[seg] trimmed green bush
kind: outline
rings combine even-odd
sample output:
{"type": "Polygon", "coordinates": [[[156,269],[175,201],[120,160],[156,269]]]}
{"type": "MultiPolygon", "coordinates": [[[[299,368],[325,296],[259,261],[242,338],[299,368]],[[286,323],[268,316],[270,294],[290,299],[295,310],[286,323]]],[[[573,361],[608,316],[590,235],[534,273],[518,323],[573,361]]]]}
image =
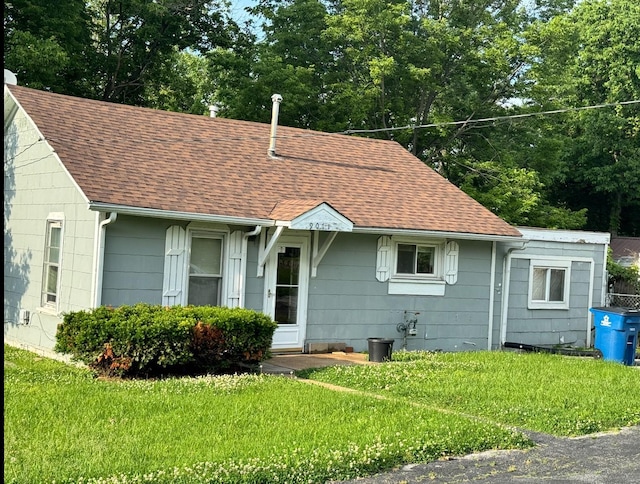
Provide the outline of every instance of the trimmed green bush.
{"type": "Polygon", "coordinates": [[[256,363],[268,357],[276,324],[265,314],[247,309],[204,306],[168,307],[140,303],[135,305],[115,308],[103,306],[95,309],[67,313],[57,330],[55,350],[61,353],[71,354],[74,358],[85,363],[102,374],[120,376],[148,376],[161,373],[197,374],[207,372],[219,372],[245,364],[256,363]]]}

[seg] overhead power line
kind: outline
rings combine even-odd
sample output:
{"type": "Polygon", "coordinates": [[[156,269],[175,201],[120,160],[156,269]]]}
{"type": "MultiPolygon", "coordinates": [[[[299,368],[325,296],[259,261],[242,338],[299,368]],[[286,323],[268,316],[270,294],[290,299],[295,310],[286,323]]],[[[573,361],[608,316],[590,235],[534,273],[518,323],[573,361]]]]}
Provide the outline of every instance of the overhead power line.
{"type": "Polygon", "coordinates": [[[420,125],[409,125],[398,127],[371,129],[352,129],[341,132],[340,134],[347,134],[370,133],[394,131],[401,130],[427,128],[443,126],[451,126],[469,124],[474,124],[484,122],[491,122],[530,117],[593,109],[597,109],[622,105],[639,104],[640,100],[618,102],[594,105],[581,107],[565,108],[555,110],[500,116],[485,118],[470,119],[459,121],[439,122],[420,125]]]}

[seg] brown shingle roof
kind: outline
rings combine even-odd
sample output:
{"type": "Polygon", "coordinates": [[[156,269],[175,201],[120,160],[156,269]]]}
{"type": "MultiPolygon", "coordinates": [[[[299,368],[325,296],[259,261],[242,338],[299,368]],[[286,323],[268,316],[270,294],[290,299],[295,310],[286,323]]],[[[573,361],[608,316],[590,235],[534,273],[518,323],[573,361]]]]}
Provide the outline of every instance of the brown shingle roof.
{"type": "Polygon", "coordinates": [[[627,258],[634,260],[638,259],[640,252],[640,237],[611,237],[610,246],[612,250],[612,255],[614,259],[627,258]]]}
{"type": "MultiPolygon", "coordinates": [[[[277,133],[276,158],[268,157],[270,125],[266,124],[161,111],[65,96],[18,86],[8,86],[11,92],[37,125],[88,199],[92,202],[171,211],[254,219],[272,219],[274,210],[288,210],[295,216],[299,207],[286,205],[292,201],[313,206],[325,201],[354,223],[354,228],[403,229],[519,237],[520,233],[439,175],[395,142],[324,133],[280,126],[277,133]]],[[[286,100],[280,109],[286,109],[286,100]]]]}

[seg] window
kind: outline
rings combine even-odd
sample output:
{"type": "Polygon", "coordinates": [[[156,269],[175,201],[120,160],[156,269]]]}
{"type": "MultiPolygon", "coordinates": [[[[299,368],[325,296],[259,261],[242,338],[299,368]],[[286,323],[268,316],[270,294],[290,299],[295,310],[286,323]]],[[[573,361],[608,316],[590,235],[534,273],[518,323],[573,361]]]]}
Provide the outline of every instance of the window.
{"type": "Polygon", "coordinates": [[[435,247],[431,246],[427,246],[403,244],[397,244],[397,257],[396,274],[426,275],[434,275],[434,269],[435,247]]]}
{"type": "Polygon", "coordinates": [[[42,294],[42,299],[41,303],[43,307],[57,309],[59,289],[62,235],[62,222],[58,220],[47,220],[43,265],[42,294]]]}
{"type": "Polygon", "coordinates": [[[529,309],[568,309],[570,265],[570,261],[556,261],[532,260],[530,268],[529,293],[529,309]]]}
{"type": "Polygon", "coordinates": [[[413,237],[403,237],[379,236],[377,243],[376,279],[381,282],[388,282],[388,293],[402,295],[444,296],[445,286],[457,283],[459,246],[455,241],[436,240],[413,237]]]}
{"type": "Polygon", "coordinates": [[[212,305],[217,306],[221,304],[222,274],[222,238],[219,236],[194,234],[191,239],[191,243],[188,278],[188,293],[187,304],[192,305],[212,305]]]}
{"type": "Polygon", "coordinates": [[[414,244],[403,241],[395,244],[395,276],[403,278],[409,277],[420,278],[432,278],[436,276],[440,277],[441,265],[439,260],[442,256],[441,246],[434,244],[414,244]]]}

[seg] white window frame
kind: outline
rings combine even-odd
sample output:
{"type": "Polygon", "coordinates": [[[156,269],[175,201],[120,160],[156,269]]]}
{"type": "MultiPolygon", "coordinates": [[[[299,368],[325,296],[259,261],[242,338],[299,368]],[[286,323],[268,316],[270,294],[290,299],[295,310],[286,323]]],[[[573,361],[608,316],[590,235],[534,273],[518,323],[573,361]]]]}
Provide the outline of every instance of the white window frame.
{"type": "Polygon", "coordinates": [[[226,282],[225,275],[227,268],[226,254],[228,250],[226,246],[228,235],[226,232],[203,230],[190,230],[188,232],[188,246],[187,255],[185,263],[185,271],[184,304],[187,305],[189,300],[189,290],[191,274],[190,268],[191,266],[191,254],[192,242],[194,238],[211,239],[215,239],[220,240],[220,274],[200,275],[200,277],[217,277],[219,280],[217,300],[217,306],[226,306],[226,282]]]}
{"type": "Polygon", "coordinates": [[[62,272],[64,231],[64,218],[62,214],[49,214],[46,221],[43,254],[43,266],[40,299],[40,306],[45,312],[58,313],[60,305],[60,299],[62,272]],[[48,261],[49,257],[51,245],[51,233],[53,228],[60,229],[60,240],[58,250],[58,260],[54,262],[48,261]],[[55,293],[49,292],[47,287],[49,270],[53,266],[57,266],[57,276],[55,293]],[[55,298],[54,302],[48,301],[48,295],[53,294],[55,298]]]}
{"type": "Polygon", "coordinates": [[[529,270],[528,305],[528,309],[556,309],[569,310],[569,305],[571,274],[571,268],[572,262],[570,259],[564,260],[538,259],[531,259],[529,270]],[[547,273],[547,279],[545,291],[545,300],[533,300],[534,274],[536,269],[555,270],[564,270],[563,301],[549,301],[549,294],[550,286],[549,282],[550,272],[547,273]]]}
{"type": "Polygon", "coordinates": [[[445,240],[440,240],[394,236],[391,240],[391,276],[389,280],[389,286],[388,293],[400,295],[426,295],[443,296],[445,291],[444,268],[444,254],[445,240]],[[434,249],[433,266],[433,273],[426,274],[414,273],[416,274],[400,273],[397,272],[399,245],[411,245],[416,246],[416,254],[419,247],[428,247],[434,249]]]}
{"type": "Polygon", "coordinates": [[[443,280],[443,269],[444,241],[439,241],[423,239],[400,238],[392,237],[392,280],[396,279],[430,281],[439,280],[443,280]],[[397,270],[399,252],[398,247],[401,245],[411,245],[416,247],[416,254],[419,247],[428,247],[434,249],[433,264],[433,273],[398,273],[397,270]]]}

